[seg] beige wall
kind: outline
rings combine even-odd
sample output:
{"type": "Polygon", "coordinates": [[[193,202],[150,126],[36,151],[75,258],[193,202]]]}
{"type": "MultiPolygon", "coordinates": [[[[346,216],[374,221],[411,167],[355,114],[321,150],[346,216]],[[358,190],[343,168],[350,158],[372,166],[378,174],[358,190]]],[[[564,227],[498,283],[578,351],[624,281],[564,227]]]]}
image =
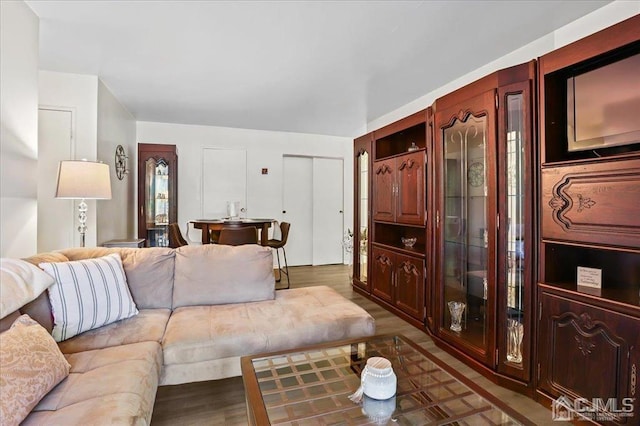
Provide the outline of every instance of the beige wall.
{"type": "Polygon", "coordinates": [[[0,1],[0,194],[0,257],[23,257],[35,253],[37,246],[37,165],[38,74],[39,19],[24,2],[0,1]]]}
{"type": "Polygon", "coordinates": [[[97,209],[97,243],[100,244],[111,239],[130,238],[135,237],[135,179],[136,123],[134,118],[115,97],[103,82],[98,82],[97,158],[110,165],[112,193],[112,199],[98,202],[97,209]],[[122,145],[129,158],[127,167],[133,171],[125,175],[123,181],[117,178],[115,168],[115,150],[118,145],[122,145]]]}

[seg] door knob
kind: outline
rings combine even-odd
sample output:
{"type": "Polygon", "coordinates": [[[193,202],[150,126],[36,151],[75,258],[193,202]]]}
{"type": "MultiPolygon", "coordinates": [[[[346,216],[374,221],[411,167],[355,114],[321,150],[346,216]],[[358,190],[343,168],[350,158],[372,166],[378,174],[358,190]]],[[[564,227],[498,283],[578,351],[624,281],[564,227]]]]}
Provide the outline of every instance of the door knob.
{"type": "Polygon", "coordinates": [[[286,210],[283,210],[282,213],[285,214],[286,214],[286,210]]]}

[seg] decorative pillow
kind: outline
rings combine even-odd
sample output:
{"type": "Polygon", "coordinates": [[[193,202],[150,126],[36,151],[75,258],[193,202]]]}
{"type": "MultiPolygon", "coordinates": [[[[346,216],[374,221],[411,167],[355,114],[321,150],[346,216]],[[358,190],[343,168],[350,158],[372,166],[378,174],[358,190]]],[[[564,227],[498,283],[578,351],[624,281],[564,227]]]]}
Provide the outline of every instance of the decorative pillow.
{"type": "Polygon", "coordinates": [[[17,259],[1,258],[0,263],[0,318],[3,318],[35,299],[54,282],[53,278],[34,265],[23,260],[17,259]]]}
{"type": "Polygon", "coordinates": [[[57,263],[41,263],[39,266],[55,278],[55,282],[49,289],[49,294],[54,320],[54,325],[52,333],[55,340],[59,342],[70,338],[85,331],[97,328],[138,314],[138,310],[131,296],[127,283],[120,255],[116,253],[99,258],[57,263]]]}
{"type": "Polygon", "coordinates": [[[0,334],[0,389],[0,424],[6,426],[19,425],[44,396],[59,383],[69,375],[70,367],[54,340],[45,329],[27,315],[22,315],[14,323],[10,329],[0,334]]]}

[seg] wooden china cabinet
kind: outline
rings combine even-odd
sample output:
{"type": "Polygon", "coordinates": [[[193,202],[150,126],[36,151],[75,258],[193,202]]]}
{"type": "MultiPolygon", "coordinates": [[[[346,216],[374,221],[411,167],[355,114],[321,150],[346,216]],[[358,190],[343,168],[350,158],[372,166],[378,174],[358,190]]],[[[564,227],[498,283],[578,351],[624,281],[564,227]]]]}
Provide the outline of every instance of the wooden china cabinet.
{"type": "Polygon", "coordinates": [[[537,379],[539,396],[549,401],[562,396],[596,411],[595,420],[619,424],[640,424],[640,390],[638,385],[640,362],[640,14],[616,25],[543,56],[539,61],[540,136],[540,189],[538,206],[540,218],[538,305],[539,318],[537,379]],[[632,401],[634,409],[625,411],[625,401],[632,401]]]}
{"type": "Polygon", "coordinates": [[[535,61],[496,72],[437,100],[434,109],[434,157],[435,179],[434,204],[435,216],[434,279],[434,333],[437,341],[450,351],[489,371],[503,375],[510,385],[528,387],[532,361],[531,344],[533,333],[531,308],[533,251],[533,164],[533,84],[535,80],[535,61]]]}
{"type": "Polygon", "coordinates": [[[169,243],[168,232],[168,225],[177,221],[177,171],[178,159],[175,145],[149,144],[138,144],[138,237],[146,239],[146,247],[168,247],[169,243]]]}
{"type": "MultiPolygon", "coordinates": [[[[356,139],[356,157],[363,149],[361,143],[370,141],[373,153],[369,168],[371,222],[369,251],[370,255],[368,284],[366,289],[372,298],[405,319],[418,326],[423,326],[425,311],[425,276],[427,244],[425,203],[427,192],[426,168],[429,139],[426,125],[431,110],[424,110],[380,129],[366,136],[356,139]],[[408,241],[412,238],[416,239],[411,246],[408,241]]],[[[363,288],[358,280],[354,280],[354,288],[362,292],[363,288]]],[[[356,179],[362,178],[361,174],[356,170],[356,179]]],[[[363,214],[358,214],[359,220],[364,220],[363,214]]]]}
{"type": "Polygon", "coordinates": [[[500,384],[522,392],[549,404],[559,397],[572,408],[575,401],[593,421],[628,425],[640,423],[640,228],[640,14],[625,21],[524,64],[500,70],[436,100],[431,107],[356,139],[356,230],[368,223],[369,243],[358,248],[369,259],[366,285],[354,278],[354,289],[432,335],[435,343],[500,384]],[[407,236],[417,239],[413,248],[401,244],[407,236]]]}

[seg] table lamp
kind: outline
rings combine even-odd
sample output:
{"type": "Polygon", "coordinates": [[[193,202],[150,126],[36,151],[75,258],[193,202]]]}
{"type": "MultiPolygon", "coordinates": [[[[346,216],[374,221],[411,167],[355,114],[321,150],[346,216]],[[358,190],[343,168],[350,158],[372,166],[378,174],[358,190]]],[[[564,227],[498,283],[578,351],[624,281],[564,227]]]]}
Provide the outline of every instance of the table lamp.
{"type": "Polygon", "coordinates": [[[65,199],[78,199],[82,200],[78,206],[79,214],[79,225],[78,230],[81,236],[81,247],[85,246],[86,221],[87,217],[86,213],[87,209],[86,199],[111,199],[111,191],[109,166],[103,163],[84,160],[66,160],[59,163],[58,177],[56,191],[56,198],[65,199]]]}

